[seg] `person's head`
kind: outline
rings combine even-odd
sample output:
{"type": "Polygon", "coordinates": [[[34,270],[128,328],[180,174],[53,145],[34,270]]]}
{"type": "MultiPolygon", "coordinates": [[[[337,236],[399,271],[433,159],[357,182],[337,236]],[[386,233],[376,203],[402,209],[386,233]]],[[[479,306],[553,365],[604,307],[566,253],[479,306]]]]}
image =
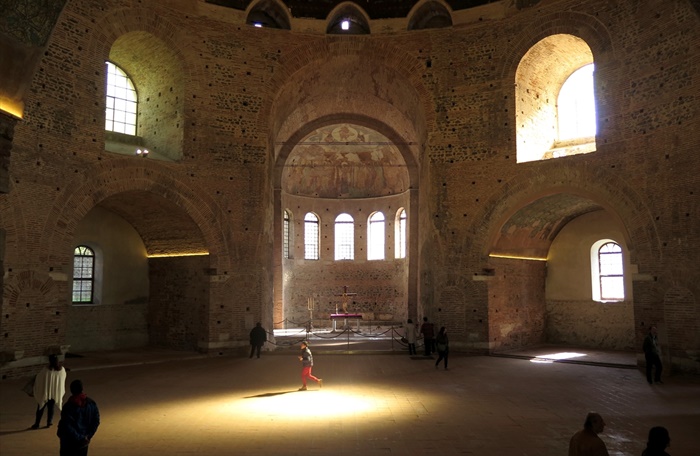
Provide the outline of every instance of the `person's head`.
{"type": "Polygon", "coordinates": [[[665,427],[657,426],[651,428],[648,435],[647,449],[660,450],[665,450],[669,446],[671,441],[668,430],[665,427]]]}
{"type": "Polygon", "coordinates": [[[83,385],[81,380],[77,379],[73,381],[72,381],[70,385],[70,390],[72,395],[82,394],[83,390],[83,385]]]}
{"type": "Polygon", "coordinates": [[[259,321],[256,325],[256,327],[261,327],[261,323],[259,321]]]}
{"type": "Polygon", "coordinates": [[[301,349],[306,349],[308,347],[308,343],[307,341],[303,341],[299,344],[301,345],[301,349]]]}
{"type": "Polygon", "coordinates": [[[50,354],[48,358],[49,364],[50,369],[55,370],[61,370],[61,367],[59,361],[58,356],[54,354],[50,354]]]}
{"type": "Polygon", "coordinates": [[[412,324],[412,322],[413,324],[412,319],[409,318],[407,321],[407,323],[412,324]]]}
{"type": "Polygon", "coordinates": [[[650,326],[649,329],[649,333],[654,336],[657,335],[657,330],[656,326],[650,326]]]}
{"type": "Polygon", "coordinates": [[[446,328],[443,326],[442,326],[439,331],[440,336],[441,335],[444,335],[446,332],[446,328]]]}
{"type": "Polygon", "coordinates": [[[428,318],[427,317],[423,317],[423,321],[426,322],[428,321],[428,318]]]}
{"type": "Polygon", "coordinates": [[[605,426],[605,422],[600,414],[595,412],[589,412],[586,417],[584,424],[584,428],[592,431],[597,434],[603,432],[605,426]]]}

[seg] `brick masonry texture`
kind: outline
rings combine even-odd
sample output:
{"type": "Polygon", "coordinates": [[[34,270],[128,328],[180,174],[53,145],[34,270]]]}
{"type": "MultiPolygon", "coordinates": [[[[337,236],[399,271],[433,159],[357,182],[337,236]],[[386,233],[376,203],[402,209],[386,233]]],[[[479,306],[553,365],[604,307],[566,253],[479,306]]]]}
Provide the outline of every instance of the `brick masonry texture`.
{"type": "MultiPolygon", "coordinates": [[[[141,236],[143,255],[176,255],[149,259],[148,303],[111,302],[99,320],[115,340],[148,340],[151,344],[189,350],[235,352],[246,345],[250,322],[261,321],[268,329],[284,318],[303,318],[308,296],[324,297],[320,320],[334,308],[326,302],[346,285],[365,296],[356,299],[361,311],[394,321],[425,316],[450,328],[453,349],[482,353],[550,342],[638,350],[647,326],[658,324],[669,366],[700,372],[700,278],[696,262],[700,255],[700,164],[700,17],[696,1],[572,0],[521,3],[518,9],[505,2],[453,14],[453,27],[409,32],[398,18],[375,34],[352,36],[324,35],[325,24],[292,19],[291,30],[258,29],[245,24],[245,12],[195,1],[66,1],[51,32],[29,39],[18,34],[21,18],[0,20],[1,56],[24,55],[30,61],[22,70],[1,70],[0,100],[23,105],[22,119],[0,113],[0,258],[3,267],[0,345],[2,376],[17,375],[80,335],[68,330],[73,253],[81,221],[96,206],[125,219],[141,236]],[[407,207],[409,231],[408,259],[374,266],[368,261],[308,263],[281,259],[281,211],[325,210],[325,201],[283,194],[281,171],[295,143],[319,128],[342,124],[358,125],[392,140],[405,166],[406,193],[359,200],[337,199],[329,203],[334,213],[374,207],[407,207]],[[537,111],[545,86],[517,87],[516,74],[547,75],[540,67],[521,66],[524,56],[540,41],[565,33],[585,42],[594,62],[598,125],[595,152],[518,164],[518,112],[537,111]],[[632,285],[616,311],[581,295],[565,300],[546,298],[547,263],[489,257],[493,253],[546,258],[554,238],[570,221],[592,211],[604,211],[628,257],[632,285]],[[149,159],[108,151],[104,126],[105,60],[118,62],[141,90],[138,135],[153,154],[149,159]],[[122,326],[109,321],[135,310],[144,318],[127,318],[122,326]],[[518,90],[531,89],[530,95],[518,98],[518,90]]],[[[387,251],[393,259],[393,231],[387,230],[387,251]]],[[[356,234],[357,250],[363,246],[365,225],[356,234]]],[[[321,244],[332,249],[332,235],[321,244]]]]}

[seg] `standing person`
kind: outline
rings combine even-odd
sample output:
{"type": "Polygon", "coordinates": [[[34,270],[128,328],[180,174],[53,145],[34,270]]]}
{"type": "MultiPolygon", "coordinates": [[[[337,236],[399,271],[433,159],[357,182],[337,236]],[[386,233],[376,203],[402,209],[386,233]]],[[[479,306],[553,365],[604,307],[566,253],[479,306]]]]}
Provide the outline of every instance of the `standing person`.
{"type": "Polygon", "coordinates": [[[425,352],[425,356],[430,356],[433,351],[434,353],[434,325],[428,321],[428,317],[423,317],[423,324],[421,325],[420,332],[422,334],[424,341],[425,352]]]}
{"type": "Polygon", "coordinates": [[[35,422],[30,429],[38,429],[43,415],[44,409],[47,409],[47,428],[52,426],[55,404],[61,410],[63,398],[65,391],[66,372],[58,359],[57,355],[49,355],[49,365],[43,367],[36,377],[33,389],[33,395],[37,403],[35,422]]]}
{"type": "Polygon", "coordinates": [[[569,447],[568,456],[609,456],[606,445],[598,435],[603,432],[605,426],[605,422],[600,414],[593,412],[589,412],[586,417],[584,424],[584,428],[573,435],[570,441],[569,447]]]}
{"type": "Polygon", "coordinates": [[[60,439],[60,456],[86,456],[88,453],[88,447],[100,423],[99,411],[96,403],[83,392],[83,385],[81,380],[74,380],[70,385],[71,396],[66,403],[61,414],[61,419],[58,425],[57,434],[60,439]]]}
{"type": "Polygon", "coordinates": [[[648,435],[648,440],[646,448],[642,453],[642,456],[671,456],[664,450],[670,446],[670,441],[671,441],[668,430],[666,428],[659,426],[651,428],[648,435]]]}
{"type": "Polygon", "coordinates": [[[321,389],[323,385],[323,380],[312,375],[313,357],[311,352],[308,346],[308,342],[302,340],[301,345],[301,356],[299,356],[299,359],[302,363],[302,371],[301,375],[302,381],[302,386],[298,391],[307,391],[307,379],[315,380],[321,389]]]}
{"type": "Polygon", "coordinates": [[[267,334],[264,328],[262,327],[259,321],[254,328],[250,332],[250,346],[251,344],[250,358],[253,358],[254,353],[256,353],[258,358],[260,358],[261,349],[267,340],[267,334]]]}
{"type": "Polygon", "coordinates": [[[662,384],[661,375],[663,368],[660,356],[660,350],[657,335],[657,329],[655,326],[651,326],[643,342],[643,350],[645,355],[646,365],[646,373],[647,381],[651,386],[652,382],[652,368],[655,368],[654,382],[662,384]]]}
{"type": "Polygon", "coordinates": [[[416,325],[411,321],[413,320],[408,318],[406,328],[405,326],[404,336],[407,342],[409,353],[409,355],[413,355],[417,354],[416,347],[415,347],[417,336],[417,330],[416,325]]]}
{"type": "Polygon", "coordinates": [[[437,352],[439,356],[435,364],[436,369],[438,368],[440,361],[444,359],[444,369],[447,370],[448,368],[449,339],[445,328],[443,325],[440,329],[436,339],[437,352]]]}

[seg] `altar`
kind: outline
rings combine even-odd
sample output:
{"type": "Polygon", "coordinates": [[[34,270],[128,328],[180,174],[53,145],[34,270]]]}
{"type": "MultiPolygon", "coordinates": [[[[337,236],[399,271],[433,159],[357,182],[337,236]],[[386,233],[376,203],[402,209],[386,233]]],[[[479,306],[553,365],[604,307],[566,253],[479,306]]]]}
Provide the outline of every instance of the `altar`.
{"type": "Polygon", "coordinates": [[[343,319],[343,329],[348,328],[348,324],[347,323],[348,319],[355,319],[357,327],[357,332],[360,332],[360,320],[362,320],[362,314],[340,313],[330,314],[332,325],[332,330],[336,332],[336,323],[338,319],[343,319]]]}

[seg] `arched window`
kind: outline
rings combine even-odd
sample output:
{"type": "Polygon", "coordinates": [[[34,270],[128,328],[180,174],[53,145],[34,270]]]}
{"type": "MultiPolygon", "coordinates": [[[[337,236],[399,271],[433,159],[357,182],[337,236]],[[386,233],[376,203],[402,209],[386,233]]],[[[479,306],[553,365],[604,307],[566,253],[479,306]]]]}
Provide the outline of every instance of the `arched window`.
{"type": "Polygon", "coordinates": [[[305,259],[310,260],[319,260],[319,243],[320,239],[319,220],[315,214],[311,213],[307,213],[304,220],[304,224],[305,230],[304,235],[305,259]]]}
{"type": "Polygon", "coordinates": [[[287,259],[291,258],[290,251],[291,225],[290,224],[291,221],[289,212],[285,209],[283,219],[283,258],[287,259]]]}
{"type": "Polygon", "coordinates": [[[592,292],[593,300],[602,302],[611,301],[621,301],[625,299],[624,286],[624,281],[623,254],[621,246],[614,241],[610,240],[602,240],[593,244],[591,251],[592,279],[592,292]]]}
{"type": "Polygon", "coordinates": [[[368,232],[368,241],[367,260],[383,260],[385,257],[385,219],[382,212],[375,212],[369,217],[368,232]]]}
{"type": "Polygon", "coordinates": [[[335,220],[335,260],[354,260],[354,221],[353,217],[346,213],[344,213],[337,216],[335,220]]]}
{"type": "Polygon", "coordinates": [[[544,38],[530,48],[521,59],[515,74],[515,111],[517,163],[548,159],[595,152],[596,118],[594,82],[594,62],[592,50],[582,38],[568,34],[555,34],[544,38]]]}
{"type": "Polygon", "coordinates": [[[330,19],[327,28],[326,33],[331,34],[350,34],[354,35],[370,33],[369,18],[355,3],[345,3],[337,6],[329,15],[330,19]]]}
{"type": "Polygon", "coordinates": [[[596,113],[593,82],[594,64],[588,64],[573,72],[563,84],[559,93],[557,110],[558,118],[558,142],[580,139],[594,140],[596,133],[596,113]]]}
{"type": "Polygon", "coordinates": [[[81,246],[75,247],[74,254],[73,276],[72,299],[72,303],[93,303],[94,278],[95,274],[95,255],[93,250],[86,246],[81,246]]]}
{"type": "Polygon", "coordinates": [[[407,223],[406,212],[403,208],[398,211],[396,218],[395,225],[395,258],[399,259],[406,257],[406,236],[407,230],[406,221],[407,223]]]}
{"type": "Polygon", "coordinates": [[[112,62],[106,61],[107,70],[105,130],[135,136],[136,134],[138,100],[137,93],[131,80],[127,74],[120,68],[112,62]]]}

